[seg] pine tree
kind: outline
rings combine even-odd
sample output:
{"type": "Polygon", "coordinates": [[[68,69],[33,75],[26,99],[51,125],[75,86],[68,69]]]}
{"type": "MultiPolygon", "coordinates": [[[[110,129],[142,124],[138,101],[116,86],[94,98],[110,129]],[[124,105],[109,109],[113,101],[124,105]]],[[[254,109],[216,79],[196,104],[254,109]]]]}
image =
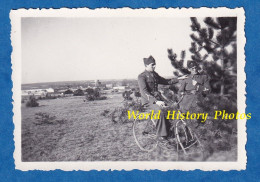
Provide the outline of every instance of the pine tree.
{"type": "Polygon", "coordinates": [[[219,17],[215,20],[209,16],[203,20],[207,27],[203,28],[201,27],[196,18],[192,17],[191,20],[192,24],[191,27],[194,32],[191,36],[193,41],[192,46],[190,50],[192,54],[193,52],[192,59],[195,61],[199,62],[203,65],[203,69],[213,78],[212,82],[214,87],[216,88],[220,85],[220,93],[221,95],[229,93],[229,88],[232,88],[237,85],[229,85],[235,82],[234,76],[236,73],[236,27],[237,21],[236,17],[219,17]],[[203,56],[202,58],[199,52],[203,49],[208,53],[203,56]],[[207,58],[211,53],[213,60],[208,61],[207,58]],[[228,46],[232,46],[232,51],[229,53],[227,49],[228,46]],[[200,48],[196,49],[196,44],[200,48]],[[216,63],[220,62],[220,64],[216,63]]]}
{"type": "MultiPolygon", "coordinates": [[[[215,19],[208,17],[204,19],[205,27],[202,27],[195,17],[191,17],[191,28],[193,32],[190,36],[192,40],[191,46],[189,50],[191,54],[191,59],[199,64],[205,73],[211,77],[211,86],[213,91],[217,92],[221,95],[225,94],[236,95],[236,74],[237,70],[236,43],[236,24],[237,20],[236,17],[219,17],[215,19]],[[228,53],[228,48],[232,47],[232,51],[228,53]],[[205,50],[203,54],[203,50],[205,50]]],[[[172,65],[177,71],[173,73],[178,76],[180,74],[178,73],[187,74],[188,70],[184,67],[184,63],[185,51],[182,50],[181,57],[178,61],[177,56],[171,49],[168,49],[168,56],[170,60],[172,65]]]]}
{"type": "Polygon", "coordinates": [[[175,76],[179,76],[181,74],[187,74],[189,73],[188,69],[184,67],[184,61],[186,54],[187,53],[183,50],[181,53],[181,59],[178,60],[177,58],[177,54],[175,53],[174,53],[172,49],[168,49],[168,58],[170,59],[172,66],[177,70],[173,72],[175,76]]]}

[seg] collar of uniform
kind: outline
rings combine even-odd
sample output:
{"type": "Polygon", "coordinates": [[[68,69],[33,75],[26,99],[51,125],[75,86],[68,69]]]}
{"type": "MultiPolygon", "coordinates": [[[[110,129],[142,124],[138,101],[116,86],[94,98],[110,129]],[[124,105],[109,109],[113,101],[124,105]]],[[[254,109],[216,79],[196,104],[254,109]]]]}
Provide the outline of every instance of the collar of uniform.
{"type": "Polygon", "coordinates": [[[147,75],[151,75],[153,77],[155,73],[155,71],[150,72],[150,71],[145,70],[145,72],[147,75]]]}
{"type": "Polygon", "coordinates": [[[146,70],[144,72],[151,74],[155,73],[154,72],[154,71],[151,72],[146,70]]]}

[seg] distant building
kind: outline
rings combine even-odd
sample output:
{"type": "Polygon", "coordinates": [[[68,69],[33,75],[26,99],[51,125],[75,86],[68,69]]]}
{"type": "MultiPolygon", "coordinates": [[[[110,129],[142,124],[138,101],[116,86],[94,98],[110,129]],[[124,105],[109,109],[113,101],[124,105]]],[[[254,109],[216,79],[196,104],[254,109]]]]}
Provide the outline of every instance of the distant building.
{"type": "Polygon", "coordinates": [[[47,93],[54,93],[54,89],[53,88],[50,88],[46,89],[47,93]]]}
{"type": "Polygon", "coordinates": [[[54,89],[53,88],[49,88],[47,89],[34,89],[26,90],[22,90],[22,96],[30,95],[41,96],[46,96],[46,94],[50,93],[54,93],[54,89]]]}
{"type": "Polygon", "coordinates": [[[115,86],[117,87],[113,87],[113,91],[117,91],[122,92],[126,90],[127,89],[126,86],[115,86]]]}
{"type": "Polygon", "coordinates": [[[106,84],[106,86],[105,84],[106,88],[111,89],[113,88],[113,84],[106,84]]]}

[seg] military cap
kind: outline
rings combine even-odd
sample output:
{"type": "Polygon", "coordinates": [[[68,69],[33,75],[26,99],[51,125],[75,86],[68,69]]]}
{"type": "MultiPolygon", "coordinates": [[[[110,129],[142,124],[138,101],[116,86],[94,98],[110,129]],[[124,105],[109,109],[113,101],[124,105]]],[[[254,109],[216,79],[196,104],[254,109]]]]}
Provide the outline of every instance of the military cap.
{"type": "Polygon", "coordinates": [[[143,60],[145,65],[150,65],[148,64],[154,63],[155,65],[155,59],[151,56],[147,57],[149,58],[144,58],[143,60]]]}

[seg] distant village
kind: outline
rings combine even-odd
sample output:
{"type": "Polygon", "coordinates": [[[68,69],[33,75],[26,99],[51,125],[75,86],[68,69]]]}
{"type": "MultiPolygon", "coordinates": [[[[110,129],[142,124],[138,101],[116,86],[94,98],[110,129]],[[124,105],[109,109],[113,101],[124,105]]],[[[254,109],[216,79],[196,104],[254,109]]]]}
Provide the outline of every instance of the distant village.
{"type": "MultiPolygon", "coordinates": [[[[34,88],[26,89],[22,88],[22,97],[35,96],[36,98],[53,97],[78,96],[84,95],[86,94],[88,89],[99,89],[101,93],[121,93],[125,91],[129,90],[135,87],[137,85],[131,83],[124,80],[120,82],[106,83],[100,83],[102,82],[98,80],[94,80],[88,82],[84,84],[78,85],[69,84],[66,86],[55,86],[53,89],[52,87],[48,88],[34,88]]],[[[50,86],[50,83],[49,85],[47,84],[46,86],[50,86]]]]}

